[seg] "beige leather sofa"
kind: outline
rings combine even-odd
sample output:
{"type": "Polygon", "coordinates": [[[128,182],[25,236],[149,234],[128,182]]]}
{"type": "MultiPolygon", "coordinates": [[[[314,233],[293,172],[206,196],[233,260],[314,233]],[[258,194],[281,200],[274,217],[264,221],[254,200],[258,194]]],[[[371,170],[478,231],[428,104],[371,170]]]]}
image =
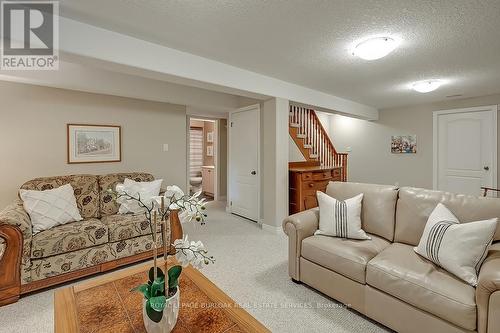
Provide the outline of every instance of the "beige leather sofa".
{"type": "Polygon", "coordinates": [[[372,240],[352,240],[313,235],[318,227],[319,212],[317,208],[301,212],[286,218],[282,226],[289,239],[289,275],[293,280],[305,283],[398,332],[436,332],[440,333],[463,332],[500,333],[500,241],[500,226],[495,234],[494,243],[479,273],[479,282],[476,289],[415,253],[412,248],[418,244],[428,217],[438,202],[442,202],[453,211],[461,221],[467,222],[500,216],[500,198],[481,198],[407,187],[399,189],[393,186],[337,182],[328,184],[327,194],[343,200],[364,192],[362,212],[363,229],[372,236],[372,240]]]}

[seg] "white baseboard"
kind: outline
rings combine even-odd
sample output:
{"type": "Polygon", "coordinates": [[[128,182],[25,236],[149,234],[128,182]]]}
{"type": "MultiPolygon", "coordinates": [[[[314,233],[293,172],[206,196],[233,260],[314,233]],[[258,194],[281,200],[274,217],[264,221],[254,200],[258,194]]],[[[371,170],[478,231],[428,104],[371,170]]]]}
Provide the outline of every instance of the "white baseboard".
{"type": "Polygon", "coordinates": [[[281,234],[283,233],[282,228],[281,226],[273,226],[265,224],[262,223],[261,226],[263,230],[277,234],[281,234]]]}

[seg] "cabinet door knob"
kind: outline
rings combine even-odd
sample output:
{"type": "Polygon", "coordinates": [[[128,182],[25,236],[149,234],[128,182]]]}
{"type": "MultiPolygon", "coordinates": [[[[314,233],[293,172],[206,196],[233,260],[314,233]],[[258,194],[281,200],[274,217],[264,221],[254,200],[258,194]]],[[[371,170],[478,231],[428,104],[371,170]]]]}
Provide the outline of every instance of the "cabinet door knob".
{"type": "Polygon", "coordinates": [[[251,172],[252,175],[256,175],[256,171],[254,170],[252,171],[251,172]]]}
{"type": "Polygon", "coordinates": [[[489,166],[484,166],[484,170],[489,171],[489,166]]]}

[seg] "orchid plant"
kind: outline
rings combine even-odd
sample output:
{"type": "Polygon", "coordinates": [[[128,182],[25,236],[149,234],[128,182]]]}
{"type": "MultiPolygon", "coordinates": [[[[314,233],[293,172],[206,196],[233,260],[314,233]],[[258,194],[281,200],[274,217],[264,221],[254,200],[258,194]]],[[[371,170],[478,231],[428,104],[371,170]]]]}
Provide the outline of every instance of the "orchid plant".
{"type": "Polygon", "coordinates": [[[142,293],[146,299],[146,313],[152,321],[159,323],[163,316],[163,311],[169,298],[173,297],[177,291],[179,278],[182,272],[182,268],[190,264],[197,268],[216,262],[214,257],[209,255],[202,242],[189,241],[187,235],[182,239],[174,240],[173,246],[177,261],[181,264],[168,268],[167,262],[168,250],[167,224],[172,211],[178,211],[181,222],[186,223],[194,220],[204,225],[207,215],[205,211],[205,199],[199,199],[201,191],[191,196],[187,195],[177,186],[168,186],[163,196],[157,196],[150,198],[141,198],[140,193],[126,193],[123,184],[118,184],[115,191],[108,190],[114,197],[117,203],[123,203],[129,201],[135,202],[144,212],[145,216],[149,223],[153,242],[153,253],[154,265],[149,271],[148,282],[131,290],[142,293]],[[157,266],[158,248],[158,224],[160,229],[164,251],[165,267],[166,274],[157,266]]]}

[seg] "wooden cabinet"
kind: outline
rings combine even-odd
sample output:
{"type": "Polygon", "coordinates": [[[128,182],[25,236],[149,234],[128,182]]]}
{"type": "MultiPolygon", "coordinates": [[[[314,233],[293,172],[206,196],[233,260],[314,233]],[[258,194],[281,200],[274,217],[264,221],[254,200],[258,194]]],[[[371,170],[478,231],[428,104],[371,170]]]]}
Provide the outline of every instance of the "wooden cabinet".
{"type": "Polygon", "coordinates": [[[202,166],[202,191],[206,194],[213,196],[214,194],[214,166],[202,166]]]}
{"type": "Polygon", "coordinates": [[[341,167],[300,166],[295,167],[290,167],[289,172],[289,214],[293,214],[305,210],[316,207],[318,205],[316,196],[316,192],[319,191],[325,192],[327,186],[330,181],[341,181],[341,167]]]}

